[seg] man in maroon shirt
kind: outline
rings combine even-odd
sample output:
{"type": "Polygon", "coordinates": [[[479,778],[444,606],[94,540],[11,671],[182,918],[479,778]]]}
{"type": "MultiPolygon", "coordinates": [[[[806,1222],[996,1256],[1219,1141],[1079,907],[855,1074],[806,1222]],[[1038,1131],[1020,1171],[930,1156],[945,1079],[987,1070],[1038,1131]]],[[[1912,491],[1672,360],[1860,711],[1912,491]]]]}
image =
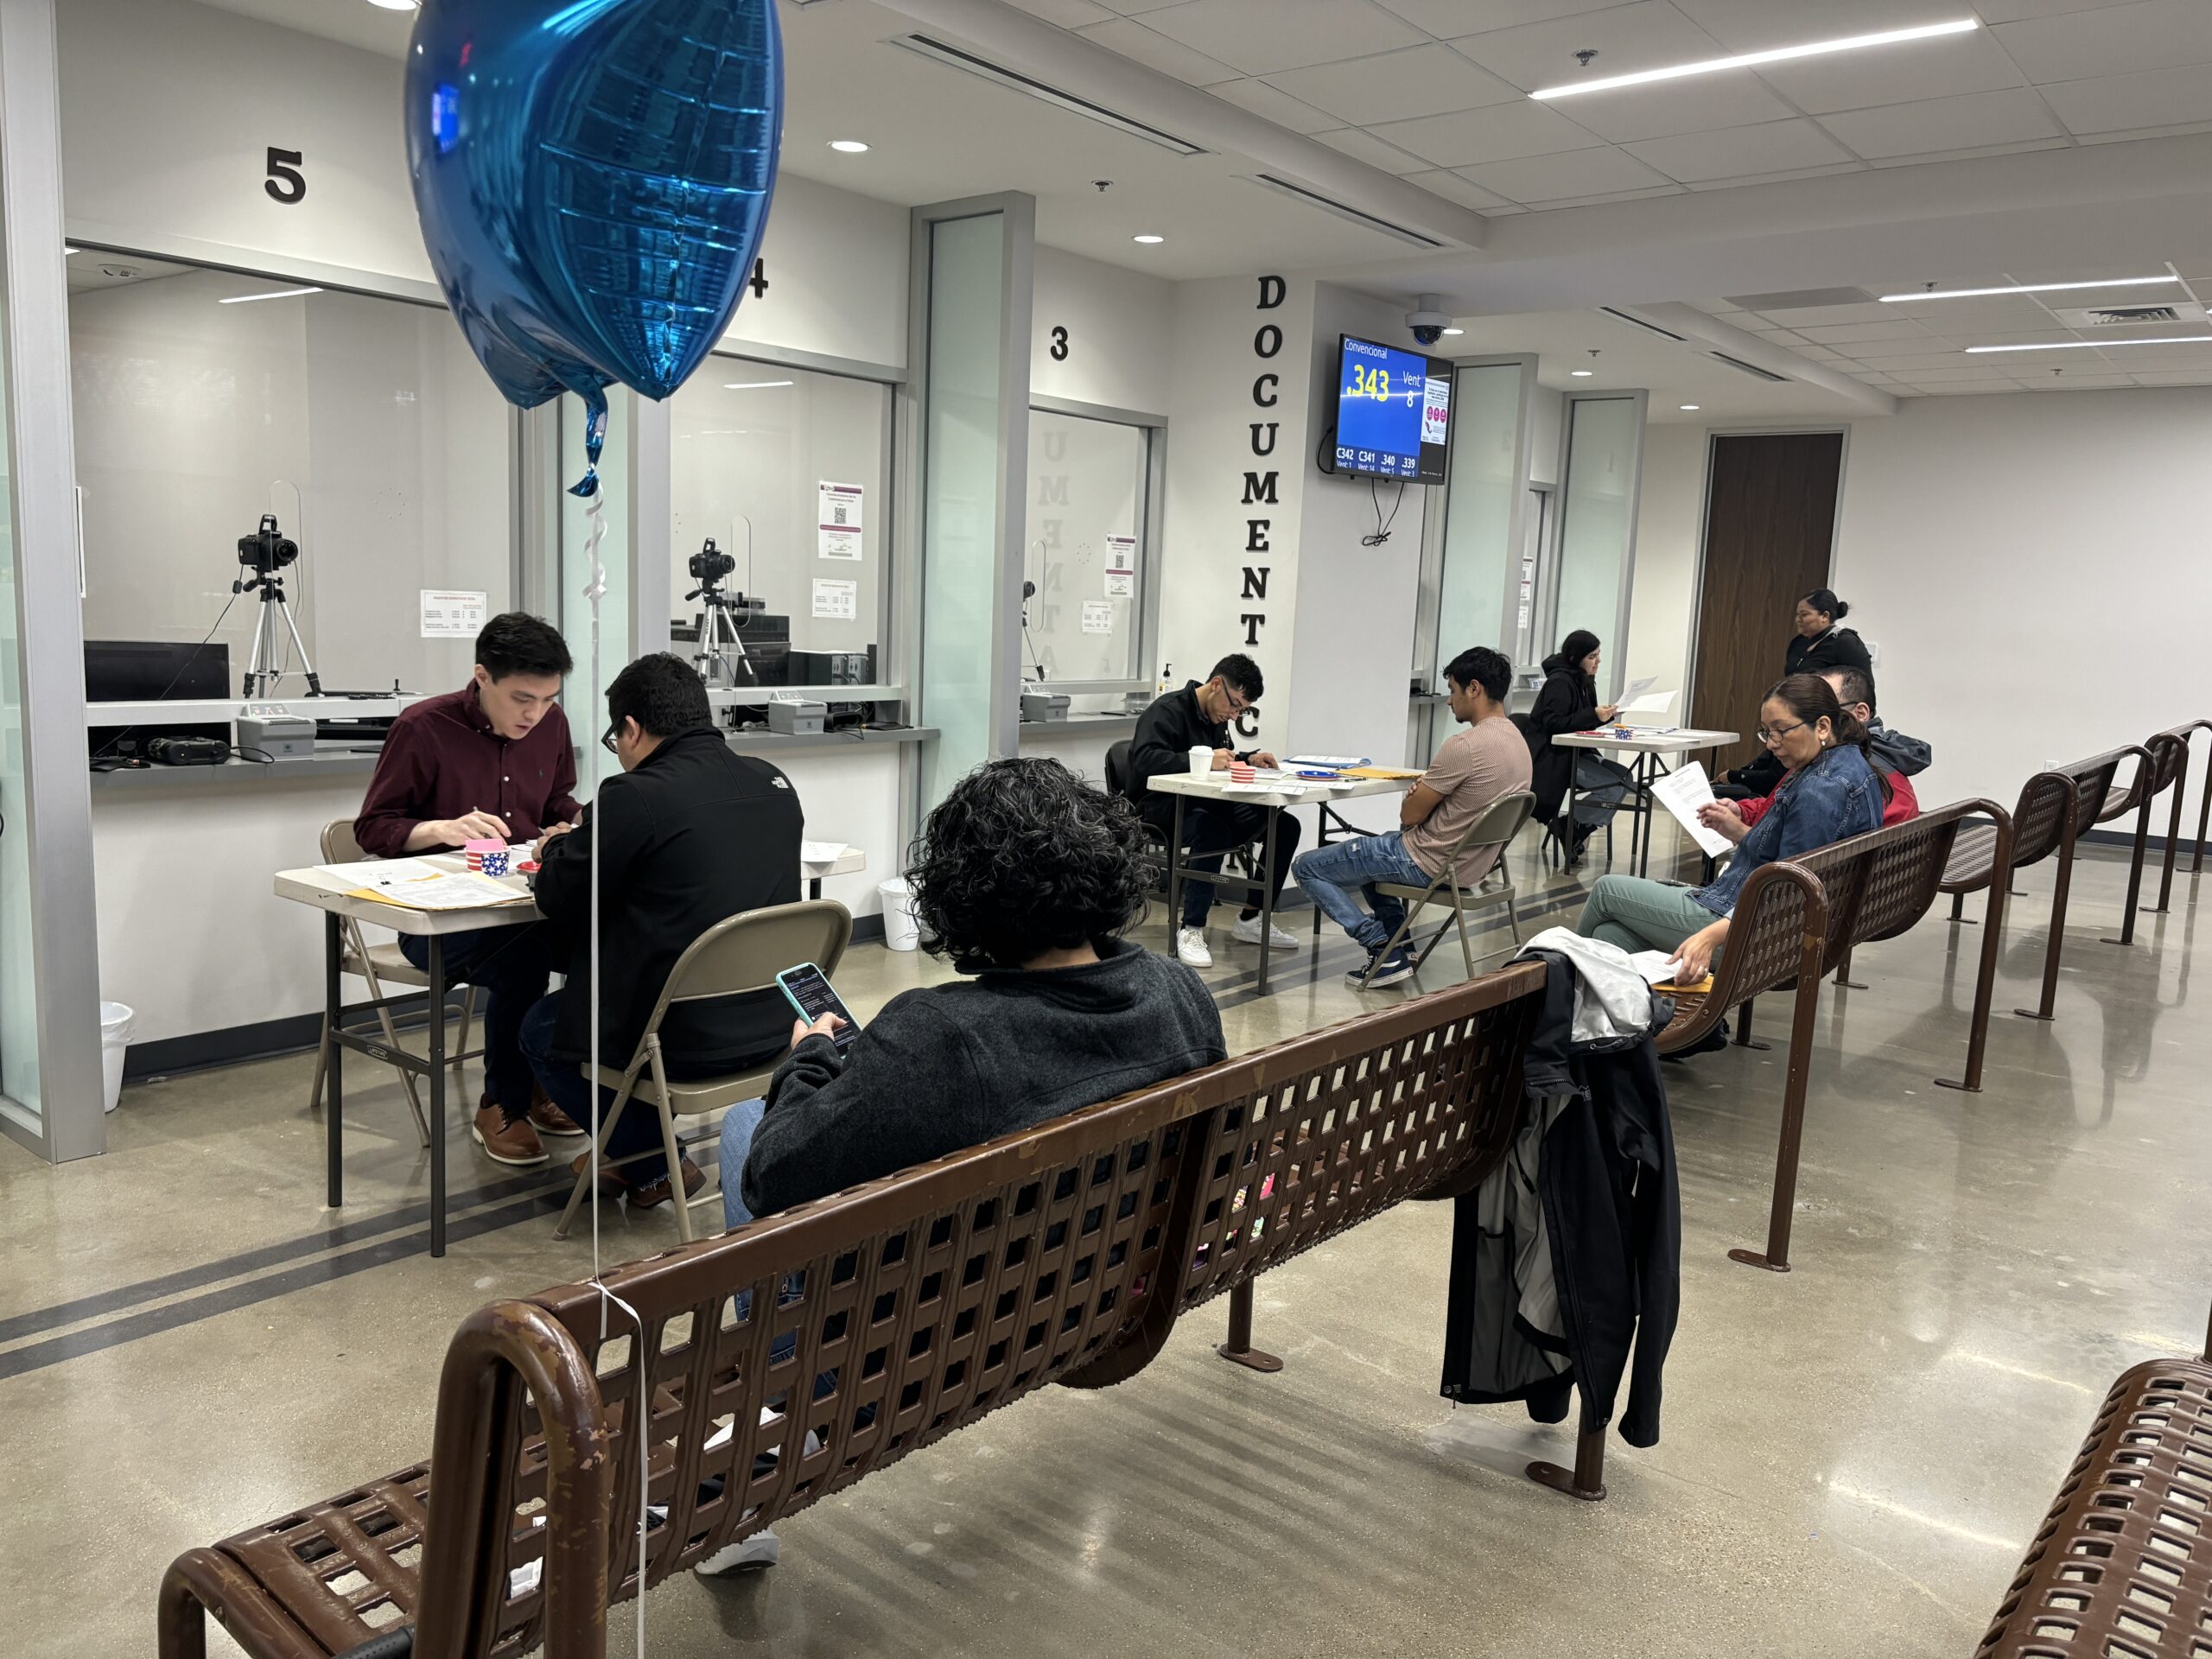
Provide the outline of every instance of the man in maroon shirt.
{"type": "MultiPolygon", "coordinates": [[[[388,857],[454,849],[468,840],[496,837],[516,842],[567,831],[582,813],[573,793],[577,776],[569,728],[557,699],[572,658],[558,631],[539,618],[510,612],[493,618],[477,637],[474,675],[464,689],[412,703],[393,722],[355,823],[355,837],[365,854],[388,857]]],[[[546,1162],[538,1131],[573,1136],[582,1131],[539,1092],[518,1042],[523,1018],[547,989],[553,963],[550,944],[540,926],[488,928],[446,937],[443,960],[451,981],[473,984],[485,993],[485,1090],[473,1125],[473,1135],[493,1160],[517,1166],[546,1162]]],[[[400,949],[418,969],[428,964],[427,940],[402,935],[400,949]]]]}

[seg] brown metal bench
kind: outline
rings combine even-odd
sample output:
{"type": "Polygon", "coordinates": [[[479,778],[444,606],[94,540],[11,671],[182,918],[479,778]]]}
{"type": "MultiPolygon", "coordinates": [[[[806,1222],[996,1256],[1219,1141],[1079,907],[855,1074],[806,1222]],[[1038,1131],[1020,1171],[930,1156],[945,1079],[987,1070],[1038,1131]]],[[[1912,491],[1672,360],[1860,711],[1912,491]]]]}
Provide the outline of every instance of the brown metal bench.
{"type": "Polygon", "coordinates": [[[2143,746],[2152,759],[2139,762],[2127,787],[2113,790],[2098,823],[2110,822],[2134,810],[2137,818],[2120,935],[2104,941],[2131,947],[2146,858],[2153,802],[2158,794],[2171,791],[2172,797],[2158,904],[2142,907],[2146,913],[2164,913],[2168,910],[2180,840],[2189,766],[2189,743],[2198,721],[2153,734],[2143,746]]]}
{"type": "Polygon", "coordinates": [[[1976,1659],[2160,1659],[2212,1651],[2212,1330],[2197,1359],[2157,1360],[2134,1366],[2113,1384],[1976,1654],[1976,1659]]]}
{"type": "Polygon", "coordinates": [[[1160,1351],[1180,1313],[1409,1198],[1452,1196],[1478,1183],[1504,1154],[1522,1112],[1520,1061],[1541,1001],[1545,969],[1524,963],[610,1272],[606,1280],[489,1305],[467,1319],[448,1350],[430,1459],[177,1558],[161,1587],[159,1628],[163,1659],[201,1659],[207,1611],[257,1659],[324,1659],[412,1625],[412,1652],[441,1659],[524,1654],[542,1643],[553,1659],[601,1659],[607,1607],[1047,1384],[1099,1387],[1130,1377],[1160,1351]],[[639,1553],[641,1460],[655,1522],[639,1553]]]}
{"type": "MultiPolygon", "coordinates": [[[[1754,872],[1743,888],[1707,993],[1676,993],[1676,1014],[1657,1042],[1662,1054],[1681,1052],[1704,1040],[1729,1007],[1737,1009],[1736,1043],[1751,1047],[1751,1000],[1760,993],[1792,988],[1796,995],[1766,1250],[1731,1249],[1731,1259],[1779,1273],[1790,1270],[1788,1255],[1819,982],[1844,961],[1857,944],[1897,937],[1918,922],[1931,908],[1960,840],[1976,830],[1969,820],[1987,817],[1990,842],[2000,856],[2009,852],[2012,823],[2003,809],[1986,800],[1952,804],[1900,823],[1815,849],[1796,860],[1774,861],[1754,872]]],[[[1994,974],[1993,950],[1986,944],[1963,1079],[1951,1086],[1980,1089],[1994,974]]],[[[1992,935],[2000,933],[2005,893],[2001,884],[1991,887],[1986,921],[1992,935]]]]}

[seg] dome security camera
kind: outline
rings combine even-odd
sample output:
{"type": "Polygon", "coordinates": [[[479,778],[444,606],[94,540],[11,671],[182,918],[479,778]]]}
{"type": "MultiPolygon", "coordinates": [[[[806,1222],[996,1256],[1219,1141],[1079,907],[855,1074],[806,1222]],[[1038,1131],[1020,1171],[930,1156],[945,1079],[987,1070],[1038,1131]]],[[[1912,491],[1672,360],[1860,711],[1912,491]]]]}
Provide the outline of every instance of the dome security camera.
{"type": "Polygon", "coordinates": [[[1451,315],[1440,309],[1442,296],[1424,294],[1417,297],[1419,308],[1406,314],[1405,321],[1415,341],[1424,346],[1435,346],[1452,322],[1451,315]]]}

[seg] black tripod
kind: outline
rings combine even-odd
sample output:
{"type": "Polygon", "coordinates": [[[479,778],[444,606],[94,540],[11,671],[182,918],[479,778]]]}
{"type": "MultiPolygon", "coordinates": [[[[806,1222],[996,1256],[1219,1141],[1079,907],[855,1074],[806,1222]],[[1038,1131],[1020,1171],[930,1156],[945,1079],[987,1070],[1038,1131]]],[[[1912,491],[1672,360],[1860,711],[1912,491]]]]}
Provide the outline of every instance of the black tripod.
{"type": "Polygon", "coordinates": [[[272,695],[284,674],[275,666],[282,644],[276,620],[281,615],[313,696],[322,695],[319,675],[314,668],[291,613],[283,588],[281,569],[298,558],[298,543],[281,536],[274,514],[264,515],[257,532],[238,541],[239,563],[250,571],[233,580],[233,595],[259,591],[261,607],[248,665],[243,677],[243,694],[249,698],[272,695]]]}

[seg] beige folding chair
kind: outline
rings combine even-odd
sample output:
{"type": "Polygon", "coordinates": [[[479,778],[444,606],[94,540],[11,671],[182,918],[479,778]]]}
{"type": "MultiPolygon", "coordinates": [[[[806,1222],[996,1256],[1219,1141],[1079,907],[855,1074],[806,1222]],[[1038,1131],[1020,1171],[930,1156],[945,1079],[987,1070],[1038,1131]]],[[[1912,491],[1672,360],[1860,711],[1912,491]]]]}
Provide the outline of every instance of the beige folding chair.
{"type": "MultiPolygon", "coordinates": [[[[602,1170],[614,1166],[605,1151],[622,1113],[632,1096],[652,1103],[658,1114],[680,1236],[688,1244],[693,1238],[690,1208],[720,1200],[721,1185],[692,1198],[683,1194],[675,1116],[711,1113],[763,1094],[784,1055],[745,1072],[705,1079],[671,1082],[665,1074],[659,1031],[671,1005],[774,990],[777,972],[811,962],[827,975],[834,973],[851,938],[852,917],[842,902],[810,900],[740,913],[714,925],[695,939],[672,967],[626,1070],[599,1067],[600,1084],[617,1092],[601,1119],[598,1164],[602,1170]]],[[[565,1239],[587,1196],[594,1172],[588,1160],[554,1234],[565,1239]]],[[[740,1172],[724,1170],[722,1179],[735,1179],[740,1172]]]]}
{"type": "MultiPolygon", "coordinates": [[[[1516,947],[1522,942],[1514,906],[1515,893],[1503,853],[1532,814],[1535,798],[1530,791],[1515,791],[1497,798],[1482,810],[1465,831],[1445,863],[1442,874],[1425,887],[1390,883],[1374,883],[1376,892],[1410,902],[1403,919],[1382,950],[1374,957],[1362,980],[1362,986],[1412,932],[1422,911],[1432,903],[1451,905],[1469,977],[1474,976],[1476,962],[1465,918],[1467,912],[1503,903],[1516,947]],[[1498,858],[1475,888],[1461,888],[1453,879],[1464,854],[1493,845],[1499,849],[1498,858]]],[[[1450,928],[1440,926],[1413,963],[1417,972],[1450,928]]]]}
{"type": "MultiPolygon", "coordinates": [[[[408,961],[395,941],[370,946],[356,920],[342,918],[340,973],[365,979],[372,1001],[385,1001],[386,983],[428,988],[429,975],[408,961]]],[[[353,835],[353,819],[331,820],[322,830],[320,844],[322,861],[327,864],[356,862],[365,857],[353,835]]],[[[308,1104],[310,1114],[321,1109],[329,1052],[329,1014],[326,1012],[308,1104]]],[[[473,985],[465,991],[460,1040],[452,1052],[456,1089],[467,1046],[476,993],[473,985]]],[[[429,1135],[414,1073],[397,1065],[423,1147],[429,1145],[429,1135]]],[[[403,1050],[389,1007],[379,1007],[378,1013],[385,1042],[395,1050],[403,1050]]]]}

